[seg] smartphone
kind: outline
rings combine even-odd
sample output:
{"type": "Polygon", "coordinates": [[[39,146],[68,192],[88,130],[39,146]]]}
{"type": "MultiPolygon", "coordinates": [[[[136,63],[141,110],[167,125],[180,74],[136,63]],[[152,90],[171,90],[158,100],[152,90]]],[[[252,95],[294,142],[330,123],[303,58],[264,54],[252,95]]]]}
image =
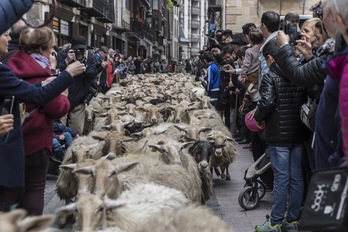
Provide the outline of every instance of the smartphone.
{"type": "Polygon", "coordinates": [[[12,114],[13,107],[15,98],[14,96],[5,96],[4,99],[2,109],[2,115],[8,114],[12,114]]]}
{"type": "Polygon", "coordinates": [[[301,38],[300,34],[297,30],[297,25],[295,24],[286,24],[284,28],[284,33],[288,35],[289,37],[289,43],[293,45],[296,45],[296,40],[299,40],[301,38]]]}

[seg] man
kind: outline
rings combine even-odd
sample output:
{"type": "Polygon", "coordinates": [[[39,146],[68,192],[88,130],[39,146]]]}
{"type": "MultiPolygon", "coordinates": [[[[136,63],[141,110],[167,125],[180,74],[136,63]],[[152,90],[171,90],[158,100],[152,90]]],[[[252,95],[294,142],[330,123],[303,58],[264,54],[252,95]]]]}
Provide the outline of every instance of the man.
{"type": "Polygon", "coordinates": [[[269,156],[274,174],[274,197],[271,215],[264,224],[256,226],[255,231],[260,232],[265,232],[298,231],[299,222],[304,189],[302,170],[302,155],[304,151],[305,131],[305,127],[300,118],[300,107],[306,100],[306,95],[305,88],[295,86],[291,82],[284,78],[285,76],[280,67],[275,63],[274,58],[279,48],[274,38],[265,45],[263,52],[269,70],[262,78],[260,89],[261,98],[258,103],[256,111],[254,116],[259,126],[265,130],[265,139],[268,147],[266,152],[269,156]]]}
{"type": "Polygon", "coordinates": [[[68,98],[70,102],[70,108],[69,112],[67,116],[67,120],[66,125],[77,131],[79,135],[82,135],[83,133],[85,118],[85,103],[89,102],[97,93],[96,87],[94,83],[96,75],[96,61],[94,56],[91,52],[87,51],[87,43],[85,37],[79,35],[72,38],[70,49],[69,47],[61,50],[58,54],[57,61],[57,69],[63,71],[71,63],[78,61],[85,64],[86,71],[76,77],[73,84],[69,89],[68,98]]]}
{"type": "Polygon", "coordinates": [[[233,40],[233,34],[231,30],[227,29],[222,32],[221,40],[222,44],[226,45],[231,43],[233,40]]]}
{"type": "Polygon", "coordinates": [[[260,30],[261,30],[265,40],[264,44],[261,46],[260,51],[260,55],[259,59],[260,61],[259,78],[259,82],[257,83],[261,83],[260,77],[261,78],[263,77],[262,76],[268,72],[268,68],[267,66],[265,57],[262,55],[264,46],[272,39],[277,35],[277,31],[279,30],[280,20],[280,15],[273,11],[268,11],[263,13],[261,20],[260,30]]]}
{"type": "Polygon", "coordinates": [[[210,98],[214,99],[211,103],[217,110],[219,109],[219,105],[217,100],[219,97],[220,74],[218,66],[216,65],[214,61],[214,57],[212,53],[208,51],[203,53],[203,59],[207,66],[208,66],[207,70],[207,74],[205,78],[201,80],[203,85],[206,89],[210,98]]]}
{"type": "Polygon", "coordinates": [[[242,32],[244,40],[245,41],[249,44],[246,46],[251,47],[250,41],[249,34],[252,29],[256,29],[256,25],[253,23],[248,23],[242,26],[242,32]]]}
{"type": "Polygon", "coordinates": [[[101,46],[99,50],[96,55],[96,61],[97,83],[98,92],[100,92],[104,94],[108,91],[107,82],[107,66],[108,52],[108,48],[105,46],[101,46]]]}

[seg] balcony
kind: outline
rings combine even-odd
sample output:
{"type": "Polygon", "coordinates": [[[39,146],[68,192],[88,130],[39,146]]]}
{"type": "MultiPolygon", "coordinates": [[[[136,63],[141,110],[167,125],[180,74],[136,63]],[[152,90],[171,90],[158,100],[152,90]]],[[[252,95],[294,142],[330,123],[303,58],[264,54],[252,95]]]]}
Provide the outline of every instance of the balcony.
{"type": "Polygon", "coordinates": [[[191,14],[194,15],[200,15],[201,13],[201,9],[199,7],[195,7],[193,5],[191,8],[191,14]]]}
{"type": "Polygon", "coordinates": [[[60,2],[63,4],[73,7],[78,7],[76,8],[82,7],[86,7],[86,0],[61,0],[60,2]]]}
{"type": "Polygon", "coordinates": [[[121,26],[117,26],[113,25],[112,28],[113,31],[119,34],[121,34],[125,32],[129,32],[130,30],[130,24],[126,21],[122,19],[121,24],[121,26]]]}
{"type": "Polygon", "coordinates": [[[215,11],[221,11],[222,9],[222,0],[209,0],[208,4],[208,8],[210,8],[215,11]]]}
{"type": "Polygon", "coordinates": [[[113,1],[101,0],[89,0],[91,1],[86,2],[86,3],[85,7],[82,7],[78,10],[85,12],[91,17],[95,17],[99,20],[106,23],[110,23],[114,22],[115,18],[114,3],[113,1]]]}
{"type": "Polygon", "coordinates": [[[191,23],[191,28],[199,29],[200,27],[200,23],[201,22],[192,20],[191,23]]]}
{"type": "Polygon", "coordinates": [[[129,36],[131,37],[135,37],[142,38],[143,36],[142,31],[143,27],[143,23],[137,20],[133,19],[132,18],[130,25],[130,32],[129,36]]]}
{"type": "Polygon", "coordinates": [[[192,32],[191,37],[191,41],[194,42],[200,42],[201,38],[200,34],[193,34],[192,32]]]}
{"type": "Polygon", "coordinates": [[[149,41],[153,41],[153,31],[149,24],[146,21],[143,25],[143,34],[144,38],[148,39],[149,41]]]}

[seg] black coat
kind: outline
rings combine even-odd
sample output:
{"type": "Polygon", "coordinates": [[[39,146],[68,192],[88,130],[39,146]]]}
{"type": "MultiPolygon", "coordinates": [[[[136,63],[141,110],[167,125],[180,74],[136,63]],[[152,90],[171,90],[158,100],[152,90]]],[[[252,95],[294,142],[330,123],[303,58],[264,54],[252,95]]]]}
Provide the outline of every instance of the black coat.
{"type": "Polygon", "coordinates": [[[302,64],[297,60],[291,45],[285,45],[279,49],[276,55],[275,60],[279,67],[281,67],[285,75],[284,78],[286,78],[296,85],[306,87],[312,87],[315,85],[323,86],[326,75],[326,72],[322,69],[322,65],[334,54],[330,50],[324,51],[318,56],[314,56],[311,60],[306,63],[302,64]]]}
{"type": "MultiPolygon", "coordinates": [[[[95,83],[96,75],[96,60],[94,55],[90,51],[87,54],[87,59],[85,63],[86,67],[86,71],[79,75],[74,77],[74,81],[73,85],[69,89],[69,93],[68,98],[70,102],[70,108],[73,108],[83,103],[89,93],[89,88],[92,87],[96,89],[95,83]]],[[[57,64],[57,69],[62,71],[66,69],[67,65],[65,61],[69,49],[63,49],[58,53],[57,64]]]]}
{"type": "Polygon", "coordinates": [[[270,67],[270,71],[263,76],[260,87],[260,92],[261,98],[258,103],[254,118],[258,121],[266,121],[265,135],[266,143],[270,145],[281,146],[286,146],[304,142],[306,135],[306,129],[300,118],[300,107],[306,100],[306,92],[304,88],[296,86],[289,81],[282,77],[284,75],[278,66],[274,62],[270,67]]]}

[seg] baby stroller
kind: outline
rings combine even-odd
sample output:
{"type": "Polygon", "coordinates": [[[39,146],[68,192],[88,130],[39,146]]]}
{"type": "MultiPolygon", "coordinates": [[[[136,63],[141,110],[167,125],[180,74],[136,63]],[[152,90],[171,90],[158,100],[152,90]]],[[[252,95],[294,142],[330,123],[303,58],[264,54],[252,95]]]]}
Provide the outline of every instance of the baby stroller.
{"type": "Polygon", "coordinates": [[[250,210],[255,208],[258,204],[259,200],[261,200],[265,195],[266,189],[265,185],[262,181],[257,178],[263,173],[270,167],[271,163],[268,155],[265,153],[252,164],[245,172],[244,180],[246,181],[244,188],[240,193],[238,198],[238,202],[241,207],[246,210],[250,210]]]}

